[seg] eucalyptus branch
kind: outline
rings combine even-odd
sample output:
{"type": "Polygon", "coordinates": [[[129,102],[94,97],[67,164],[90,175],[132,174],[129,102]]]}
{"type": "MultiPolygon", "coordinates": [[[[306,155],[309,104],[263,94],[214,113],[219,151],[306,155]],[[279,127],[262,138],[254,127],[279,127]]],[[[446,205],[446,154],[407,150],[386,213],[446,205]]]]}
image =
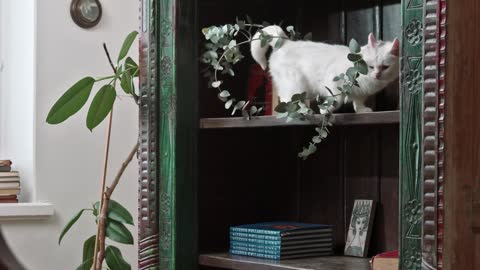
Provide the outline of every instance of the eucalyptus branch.
{"type": "MultiPolygon", "coordinates": [[[[207,50],[203,55],[203,62],[209,64],[213,71],[207,70],[206,75],[211,78],[209,84],[219,91],[218,98],[225,103],[225,108],[228,110],[233,107],[232,112],[233,116],[238,109],[245,118],[249,119],[254,115],[259,113],[263,108],[250,107],[250,111],[246,111],[250,101],[241,100],[239,101],[232,97],[229,91],[222,87],[223,82],[219,80],[218,71],[222,71],[222,74],[229,74],[235,76],[231,66],[237,63],[244,57],[239,49],[243,45],[249,44],[254,41],[261,41],[262,46],[266,46],[276,39],[278,40],[273,48],[277,49],[282,46],[282,39],[293,40],[301,39],[301,34],[294,30],[294,26],[288,26],[286,29],[290,37],[269,35],[261,30],[257,30],[260,34],[258,38],[253,38],[252,33],[252,28],[263,28],[269,25],[268,23],[260,24],[253,24],[247,15],[247,23],[237,19],[237,23],[233,25],[229,24],[218,26],[212,26],[202,29],[202,31],[207,41],[206,46],[207,50]],[[237,43],[236,36],[240,33],[246,40],[237,43]]],[[[357,79],[361,74],[367,74],[369,68],[360,53],[360,46],[353,38],[350,43],[350,53],[347,58],[354,64],[344,73],[340,74],[333,79],[333,84],[336,88],[333,90],[327,87],[326,88],[330,95],[318,106],[320,114],[323,116],[320,125],[315,129],[318,134],[313,137],[308,147],[305,147],[298,156],[305,159],[316,151],[316,145],[326,139],[329,133],[328,126],[332,125],[330,120],[334,110],[338,104],[337,97],[348,97],[353,87],[359,87],[357,79]]],[[[305,104],[306,98],[306,93],[292,95],[291,101],[285,102],[280,102],[274,110],[278,113],[276,118],[286,118],[287,123],[295,119],[304,120],[311,120],[314,112],[305,104]]],[[[310,40],[312,36],[310,32],[302,38],[306,40],[310,40]]],[[[321,101],[318,97],[316,101],[321,101]]]]}

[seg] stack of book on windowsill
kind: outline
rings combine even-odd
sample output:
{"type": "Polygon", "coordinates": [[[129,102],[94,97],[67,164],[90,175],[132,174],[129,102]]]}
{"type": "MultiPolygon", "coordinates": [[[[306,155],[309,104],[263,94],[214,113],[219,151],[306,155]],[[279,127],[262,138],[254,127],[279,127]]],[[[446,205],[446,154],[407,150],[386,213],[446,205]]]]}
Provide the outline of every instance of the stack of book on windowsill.
{"type": "Polygon", "coordinates": [[[19,173],[16,171],[11,171],[11,160],[0,160],[0,203],[17,203],[18,201],[17,196],[20,191],[20,182],[19,173]]]}
{"type": "Polygon", "coordinates": [[[256,257],[276,260],[300,258],[332,255],[334,251],[334,237],[333,226],[327,225],[286,222],[268,222],[266,223],[250,224],[230,227],[230,254],[256,257]]]}

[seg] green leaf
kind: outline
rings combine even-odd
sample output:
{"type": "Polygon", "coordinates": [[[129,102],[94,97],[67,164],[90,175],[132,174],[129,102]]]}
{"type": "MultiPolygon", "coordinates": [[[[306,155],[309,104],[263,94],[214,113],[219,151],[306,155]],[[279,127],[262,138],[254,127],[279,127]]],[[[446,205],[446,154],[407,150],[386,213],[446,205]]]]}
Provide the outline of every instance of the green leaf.
{"type": "Polygon", "coordinates": [[[126,69],[133,68],[138,68],[138,64],[130,57],[127,57],[125,61],[125,63],[126,69]]]}
{"type": "MultiPolygon", "coordinates": [[[[110,199],[108,207],[107,218],[113,220],[123,223],[134,225],[133,218],[129,211],[118,202],[110,199]]],[[[98,215],[99,209],[99,202],[97,201],[94,205],[94,216],[98,215]]]]}
{"type": "Polygon", "coordinates": [[[129,270],[132,268],[131,267],[128,262],[126,262],[122,256],[121,251],[117,248],[113,246],[107,246],[106,250],[105,251],[105,259],[107,264],[110,269],[115,270],[129,270]]]}
{"type": "Polygon", "coordinates": [[[88,112],[86,124],[89,129],[92,130],[102,122],[106,117],[112,109],[115,101],[116,95],[115,89],[110,85],[104,85],[98,92],[95,96],[91,104],[88,112]]]}
{"type": "Polygon", "coordinates": [[[258,110],[256,106],[251,106],[250,109],[250,115],[253,115],[251,116],[255,115],[255,112],[256,114],[258,110]]]}
{"type": "Polygon", "coordinates": [[[138,32],[137,31],[133,31],[126,37],[121,48],[120,52],[118,56],[117,62],[121,61],[124,57],[125,58],[135,39],[138,34],[138,32]]]}
{"type": "Polygon", "coordinates": [[[59,238],[58,242],[59,246],[64,236],[69,230],[78,220],[86,209],[82,209],[69,221],[62,231],[59,238]]]}
{"type": "Polygon", "coordinates": [[[290,113],[294,113],[295,112],[299,109],[300,109],[300,106],[298,104],[294,103],[289,103],[287,107],[287,111],[290,113]]]}
{"type": "Polygon", "coordinates": [[[298,94],[294,94],[291,99],[291,101],[300,101],[304,102],[306,98],[307,93],[305,92],[298,94]]]}
{"type": "Polygon", "coordinates": [[[76,270],[90,270],[92,265],[93,265],[93,257],[89,259],[88,259],[82,263],[79,267],[76,268],[76,270]]]}
{"type": "Polygon", "coordinates": [[[87,77],[82,79],[76,83],[66,91],[54,105],[51,109],[47,117],[47,122],[50,124],[58,124],[64,121],[74,114],[78,112],[84,105],[87,101],[90,95],[93,86],[95,82],[95,79],[91,77],[87,77]]]}
{"type": "Polygon", "coordinates": [[[112,220],[108,220],[107,223],[106,234],[108,238],[114,241],[125,244],[133,244],[133,237],[129,230],[122,223],[112,220]]]}
{"type": "Polygon", "coordinates": [[[354,64],[358,71],[360,73],[364,75],[367,75],[368,73],[368,67],[367,63],[363,60],[361,60],[359,61],[354,64]]]}
{"type": "Polygon", "coordinates": [[[282,44],[283,46],[284,40],[282,38],[278,38],[276,43],[275,44],[274,48],[277,49],[281,48],[282,44]]]}
{"type": "Polygon", "coordinates": [[[284,102],[280,102],[275,108],[274,110],[279,113],[283,113],[287,112],[287,110],[288,104],[284,102]]]}
{"type": "Polygon", "coordinates": [[[131,94],[133,90],[133,79],[131,74],[130,71],[126,71],[121,78],[121,82],[120,84],[122,88],[126,94],[131,94]]]}
{"type": "Polygon", "coordinates": [[[350,43],[349,44],[349,48],[352,54],[353,53],[359,53],[361,49],[359,44],[355,39],[351,39],[350,43]]]}
{"type": "Polygon", "coordinates": [[[224,90],[218,95],[221,97],[226,98],[230,96],[230,95],[229,91],[225,90],[224,90]]]}
{"type": "Polygon", "coordinates": [[[350,67],[349,69],[348,67],[346,74],[350,81],[353,82],[355,81],[353,80],[355,80],[357,76],[357,72],[358,72],[356,67],[350,67]]]}
{"type": "Polygon", "coordinates": [[[358,54],[351,53],[347,55],[347,58],[352,62],[356,62],[362,60],[362,55],[358,54]]]}
{"type": "Polygon", "coordinates": [[[333,79],[334,83],[335,82],[340,80],[340,77],[339,76],[335,76],[333,79]]]}
{"type": "Polygon", "coordinates": [[[234,100],[232,99],[228,100],[225,104],[225,109],[229,110],[228,109],[232,106],[234,100]]]}
{"type": "Polygon", "coordinates": [[[90,270],[93,263],[93,258],[94,252],[96,235],[93,235],[84,242],[83,249],[83,256],[82,260],[83,260],[82,264],[76,269],[78,270],[90,270]]]}

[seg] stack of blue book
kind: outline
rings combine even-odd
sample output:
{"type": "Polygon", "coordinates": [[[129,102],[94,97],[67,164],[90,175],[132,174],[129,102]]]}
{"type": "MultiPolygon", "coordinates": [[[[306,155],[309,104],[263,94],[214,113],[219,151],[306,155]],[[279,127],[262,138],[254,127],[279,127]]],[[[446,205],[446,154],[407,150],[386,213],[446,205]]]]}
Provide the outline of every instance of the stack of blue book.
{"type": "Polygon", "coordinates": [[[334,251],[334,239],[333,226],[329,225],[298,223],[290,222],[268,222],[264,223],[250,224],[230,227],[230,254],[235,255],[249,256],[277,260],[307,257],[325,256],[332,255],[334,251]]]}

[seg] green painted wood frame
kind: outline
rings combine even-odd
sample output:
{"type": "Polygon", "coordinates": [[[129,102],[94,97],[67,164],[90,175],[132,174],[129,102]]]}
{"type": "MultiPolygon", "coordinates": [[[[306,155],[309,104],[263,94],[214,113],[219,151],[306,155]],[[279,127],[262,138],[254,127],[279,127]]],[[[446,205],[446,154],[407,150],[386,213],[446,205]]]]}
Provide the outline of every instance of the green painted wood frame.
{"type": "MultiPolygon", "coordinates": [[[[141,20],[140,60],[141,70],[140,83],[141,87],[140,132],[141,146],[140,155],[139,220],[139,269],[197,269],[196,159],[197,155],[196,141],[198,129],[197,89],[196,40],[196,0],[140,0],[141,20]]],[[[401,108],[400,191],[400,269],[442,269],[441,227],[443,223],[443,128],[445,45],[445,0],[403,0],[402,5],[401,108]]]]}
{"type": "Polygon", "coordinates": [[[196,181],[196,143],[198,128],[197,97],[197,76],[196,15],[196,1],[186,0],[140,0],[141,17],[140,26],[140,63],[141,69],[140,84],[141,90],[140,123],[140,137],[141,141],[140,160],[139,217],[139,269],[193,269],[197,268],[196,181]],[[177,105],[181,100],[181,106],[177,105]]]}

